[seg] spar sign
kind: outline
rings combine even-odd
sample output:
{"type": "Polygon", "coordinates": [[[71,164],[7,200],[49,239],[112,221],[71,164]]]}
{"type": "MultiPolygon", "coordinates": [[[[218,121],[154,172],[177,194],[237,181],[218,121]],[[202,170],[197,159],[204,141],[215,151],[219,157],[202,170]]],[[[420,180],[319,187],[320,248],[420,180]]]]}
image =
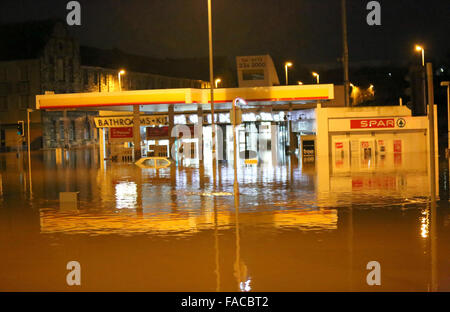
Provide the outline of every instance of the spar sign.
{"type": "Polygon", "coordinates": [[[385,129],[402,128],[406,126],[406,122],[404,118],[377,118],[373,119],[354,119],[350,120],[350,129],[385,129]]]}

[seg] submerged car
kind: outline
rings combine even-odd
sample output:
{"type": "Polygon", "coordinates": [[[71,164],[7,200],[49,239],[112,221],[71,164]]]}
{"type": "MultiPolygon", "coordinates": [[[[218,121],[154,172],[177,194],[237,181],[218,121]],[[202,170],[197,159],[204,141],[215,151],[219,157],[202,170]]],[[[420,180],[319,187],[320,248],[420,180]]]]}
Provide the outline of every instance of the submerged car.
{"type": "Polygon", "coordinates": [[[166,168],[170,166],[171,162],[168,158],[164,157],[144,157],[135,162],[135,164],[142,168],[152,168],[157,169],[166,168]]]}

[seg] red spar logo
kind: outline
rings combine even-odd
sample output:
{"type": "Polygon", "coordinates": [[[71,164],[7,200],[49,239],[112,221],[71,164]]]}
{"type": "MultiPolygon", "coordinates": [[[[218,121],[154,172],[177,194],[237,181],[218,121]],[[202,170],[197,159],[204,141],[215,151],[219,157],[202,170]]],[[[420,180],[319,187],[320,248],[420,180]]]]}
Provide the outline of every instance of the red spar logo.
{"type": "Polygon", "coordinates": [[[351,129],[355,129],[374,128],[395,128],[395,123],[394,118],[386,118],[384,119],[364,119],[352,120],[350,121],[350,125],[351,129]]]}

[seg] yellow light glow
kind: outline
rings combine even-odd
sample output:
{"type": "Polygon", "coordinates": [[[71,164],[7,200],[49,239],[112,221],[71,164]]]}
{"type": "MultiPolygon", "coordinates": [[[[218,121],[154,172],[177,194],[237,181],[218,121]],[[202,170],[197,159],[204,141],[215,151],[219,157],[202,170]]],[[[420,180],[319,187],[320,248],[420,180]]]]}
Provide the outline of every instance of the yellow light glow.
{"type": "Polygon", "coordinates": [[[421,219],[421,225],[420,229],[421,237],[424,238],[428,238],[429,234],[429,215],[427,211],[423,211],[422,213],[423,217],[421,219]]]}
{"type": "Polygon", "coordinates": [[[299,81],[298,80],[298,85],[303,85],[303,82],[299,81]]]}
{"type": "Polygon", "coordinates": [[[290,67],[293,66],[292,62],[286,62],[285,65],[286,67],[290,67]]]}
{"type": "Polygon", "coordinates": [[[215,87],[218,88],[218,84],[222,81],[220,80],[222,79],[219,78],[215,79],[215,87]]]}
{"type": "Polygon", "coordinates": [[[319,74],[315,72],[312,72],[312,75],[315,77],[319,76],[319,74]]]}
{"type": "Polygon", "coordinates": [[[423,47],[419,45],[416,45],[415,48],[416,51],[422,51],[423,49],[423,47]]]}
{"type": "Polygon", "coordinates": [[[126,73],[125,70],[121,69],[123,70],[120,70],[119,73],[120,75],[124,75],[126,73]]]}
{"type": "Polygon", "coordinates": [[[350,84],[350,85],[353,89],[355,86],[351,83],[350,84]]]}

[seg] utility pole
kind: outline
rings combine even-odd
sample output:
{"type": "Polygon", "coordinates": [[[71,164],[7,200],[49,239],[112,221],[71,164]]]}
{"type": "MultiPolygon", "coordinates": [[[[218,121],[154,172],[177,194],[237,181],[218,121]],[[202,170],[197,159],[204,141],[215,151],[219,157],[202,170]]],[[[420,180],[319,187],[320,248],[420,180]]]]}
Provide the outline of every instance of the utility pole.
{"type": "Polygon", "coordinates": [[[434,99],[433,78],[432,63],[426,63],[426,67],[428,87],[428,108],[429,130],[429,140],[430,174],[430,181],[431,201],[434,202],[436,201],[436,191],[435,168],[435,149],[434,114],[434,99]]]}
{"type": "Polygon", "coordinates": [[[30,198],[32,199],[32,185],[31,166],[31,149],[30,138],[31,140],[30,131],[30,114],[32,111],[32,109],[27,108],[27,146],[28,162],[28,166],[29,182],[29,186],[30,198]]]}
{"type": "Polygon", "coordinates": [[[347,0],[341,0],[342,22],[342,32],[343,54],[343,61],[344,81],[345,105],[346,107],[350,106],[349,89],[349,84],[348,51],[347,26],[346,1],[347,0]]]}
{"type": "Polygon", "coordinates": [[[210,80],[211,116],[211,127],[212,133],[211,131],[212,146],[211,151],[212,149],[212,159],[213,177],[214,187],[216,183],[216,163],[215,159],[216,149],[215,123],[214,106],[214,87],[213,64],[213,57],[212,34],[212,21],[211,4],[211,0],[208,0],[208,20],[209,42],[209,58],[210,76],[210,80]]]}

